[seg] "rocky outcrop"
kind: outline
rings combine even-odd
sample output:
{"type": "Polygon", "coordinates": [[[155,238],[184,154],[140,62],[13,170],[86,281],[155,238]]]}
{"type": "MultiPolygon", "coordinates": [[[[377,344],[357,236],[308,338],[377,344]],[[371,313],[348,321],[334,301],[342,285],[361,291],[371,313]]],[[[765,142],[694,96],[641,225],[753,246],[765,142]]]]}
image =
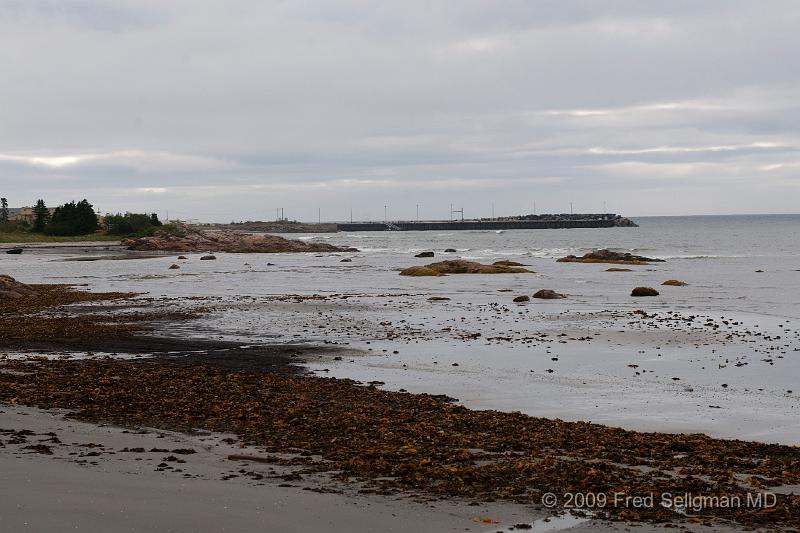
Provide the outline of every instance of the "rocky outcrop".
{"type": "Polygon", "coordinates": [[[0,275],[0,300],[7,299],[17,299],[36,295],[36,291],[30,286],[17,281],[9,275],[0,275]]]}
{"type": "Polygon", "coordinates": [[[532,297],[539,299],[562,299],[566,298],[566,295],[558,293],[552,290],[548,289],[543,289],[536,292],[532,297]]]}
{"type": "Polygon", "coordinates": [[[530,297],[526,295],[523,295],[513,298],[513,302],[518,303],[528,302],[530,301],[530,297]]]}
{"type": "Polygon", "coordinates": [[[426,276],[442,276],[445,275],[435,270],[425,266],[415,266],[404,269],[400,273],[400,275],[407,276],[421,277],[426,276]]]}
{"type": "Polygon", "coordinates": [[[422,267],[418,266],[408,268],[400,272],[401,275],[410,276],[439,276],[449,274],[487,274],[510,273],[525,273],[532,272],[524,268],[495,264],[489,265],[463,260],[451,260],[430,264],[422,267]]]}
{"type": "Polygon", "coordinates": [[[631,291],[631,296],[636,297],[651,297],[658,296],[659,292],[655,289],[650,287],[636,287],[631,291]]]}
{"type": "Polygon", "coordinates": [[[305,252],[335,252],[358,251],[352,248],[344,248],[324,243],[309,243],[297,240],[292,240],[273,235],[257,234],[248,234],[236,231],[193,230],[184,227],[179,235],[161,230],[148,237],[124,239],[121,243],[130,250],[145,251],[166,251],[185,252],[212,251],[238,253],[282,253],[305,252]]]}
{"type": "Polygon", "coordinates": [[[665,262],[661,259],[657,259],[634,255],[629,253],[614,252],[607,249],[603,249],[588,253],[581,257],[573,255],[569,255],[556,261],[561,262],[596,263],[626,264],[633,265],[646,265],[655,262],[665,262]]]}
{"type": "Polygon", "coordinates": [[[617,227],[640,227],[635,222],[628,218],[617,215],[614,219],[614,225],[617,227]]]}
{"type": "Polygon", "coordinates": [[[427,258],[434,257],[434,252],[430,251],[425,251],[415,255],[415,257],[420,258],[427,258]]]}
{"type": "Polygon", "coordinates": [[[686,286],[689,284],[687,283],[679,280],[671,279],[663,282],[662,285],[667,286],[686,286]]]}
{"type": "Polygon", "coordinates": [[[612,267],[605,270],[607,272],[630,272],[633,270],[628,268],[626,268],[612,267]]]}

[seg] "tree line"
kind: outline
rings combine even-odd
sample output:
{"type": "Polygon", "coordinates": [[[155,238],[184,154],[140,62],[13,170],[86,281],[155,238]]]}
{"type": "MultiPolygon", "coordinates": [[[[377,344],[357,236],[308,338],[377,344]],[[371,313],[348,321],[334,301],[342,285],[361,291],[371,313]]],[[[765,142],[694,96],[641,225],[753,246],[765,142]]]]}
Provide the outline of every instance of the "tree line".
{"type": "MultiPolygon", "coordinates": [[[[91,203],[84,199],[78,202],[73,201],[56,207],[51,213],[43,199],[38,199],[33,208],[33,219],[28,230],[34,233],[56,236],[70,236],[87,235],[103,230],[108,234],[124,236],[129,235],[143,235],[151,232],[156,228],[163,225],[156,214],[129,213],[110,215],[105,216],[102,224],[91,203]]],[[[0,198],[0,224],[7,226],[9,222],[9,212],[7,198],[0,198]]]]}

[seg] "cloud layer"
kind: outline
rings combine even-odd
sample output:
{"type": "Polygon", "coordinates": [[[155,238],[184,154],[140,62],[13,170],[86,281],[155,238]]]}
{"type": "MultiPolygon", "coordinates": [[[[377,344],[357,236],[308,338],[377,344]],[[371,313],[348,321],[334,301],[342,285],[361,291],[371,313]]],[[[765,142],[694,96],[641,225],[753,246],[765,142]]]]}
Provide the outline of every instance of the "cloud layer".
{"type": "Polygon", "coordinates": [[[153,210],[173,216],[219,221],[272,218],[278,206],[297,219],[316,220],[318,206],[326,219],[366,218],[381,219],[386,204],[391,218],[412,218],[419,203],[424,217],[446,218],[452,202],[470,215],[507,214],[530,212],[535,201],[540,212],[588,211],[611,210],[631,215],[752,212],[796,212],[800,194],[800,7],[793,0],[752,2],[729,0],[646,2],[527,1],[368,2],[151,0],[104,2],[88,0],[0,0],[0,193],[16,205],[28,205],[41,196],[53,204],[87,196],[104,211],[153,210]]]}

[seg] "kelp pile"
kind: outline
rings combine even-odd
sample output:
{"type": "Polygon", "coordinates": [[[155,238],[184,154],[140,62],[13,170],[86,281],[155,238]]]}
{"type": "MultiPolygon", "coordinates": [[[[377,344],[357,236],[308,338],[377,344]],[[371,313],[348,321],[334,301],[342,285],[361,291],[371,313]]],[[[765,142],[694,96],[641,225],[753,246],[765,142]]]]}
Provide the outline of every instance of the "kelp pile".
{"type": "MultiPolygon", "coordinates": [[[[38,360],[0,362],[0,402],[73,410],[76,417],[131,426],[139,425],[188,431],[197,428],[236,433],[244,443],[263,447],[266,453],[298,453],[310,471],[329,471],[343,480],[354,479],[371,484],[378,493],[410,490],[436,497],[466,497],[476,499],[539,503],[544,493],[596,493],[644,496],[663,493],[746,497],[746,493],[777,486],[800,483],[800,448],[689,435],[634,432],[582,422],[571,423],[512,413],[468,410],[441,396],[384,391],[345,380],[228,370],[204,364],[173,366],[147,360],[129,361],[107,359],[78,361],[38,360]]],[[[705,508],[692,515],[694,520],[726,519],[750,527],[800,528],[800,497],[779,494],[776,507],[705,508]]],[[[658,505],[650,508],[611,506],[593,510],[596,517],[660,522],[686,518],[658,505]]]]}
{"type": "Polygon", "coordinates": [[[131,299],[138,293],[122,292],[93,292],[78,290],[68,285],[34,285],[24,285],[26,292],[14,298],[0,298],[0,337],[3,341],[1,347],[24,349],[30,344],[40,346],[48,341],[85,340],[88,349],[103,339],[118,339],[130,336],[147,328],[149,322],[190,318],[197,315],[192,313],[155,311],[118,313],[117,310],[100,305],[79,313],[68,305],[131,299]]]}

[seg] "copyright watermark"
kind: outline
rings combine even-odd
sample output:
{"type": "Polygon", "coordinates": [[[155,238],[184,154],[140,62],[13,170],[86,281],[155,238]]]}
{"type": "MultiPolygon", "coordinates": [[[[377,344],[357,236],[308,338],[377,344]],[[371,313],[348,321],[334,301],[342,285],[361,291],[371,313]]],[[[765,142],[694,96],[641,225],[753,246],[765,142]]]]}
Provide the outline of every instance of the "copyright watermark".
{"type": "Polygon", "coordinates": [[[631,495],[620,492],[613,493],[569,492],[558,494],[549,492],[542,495],[541,504],[548,508],[580,509],[585,510],[612,508],[639,509],[649,509],[661,507],[685,513],[690,512],[698,512],[710,509],[770,509],[777,507],[777,495],[770,492],[750,492],[743,494],[710,495],[706,494],[681,493],[677,494],[668,492],[639,495],[631,495]]]}

